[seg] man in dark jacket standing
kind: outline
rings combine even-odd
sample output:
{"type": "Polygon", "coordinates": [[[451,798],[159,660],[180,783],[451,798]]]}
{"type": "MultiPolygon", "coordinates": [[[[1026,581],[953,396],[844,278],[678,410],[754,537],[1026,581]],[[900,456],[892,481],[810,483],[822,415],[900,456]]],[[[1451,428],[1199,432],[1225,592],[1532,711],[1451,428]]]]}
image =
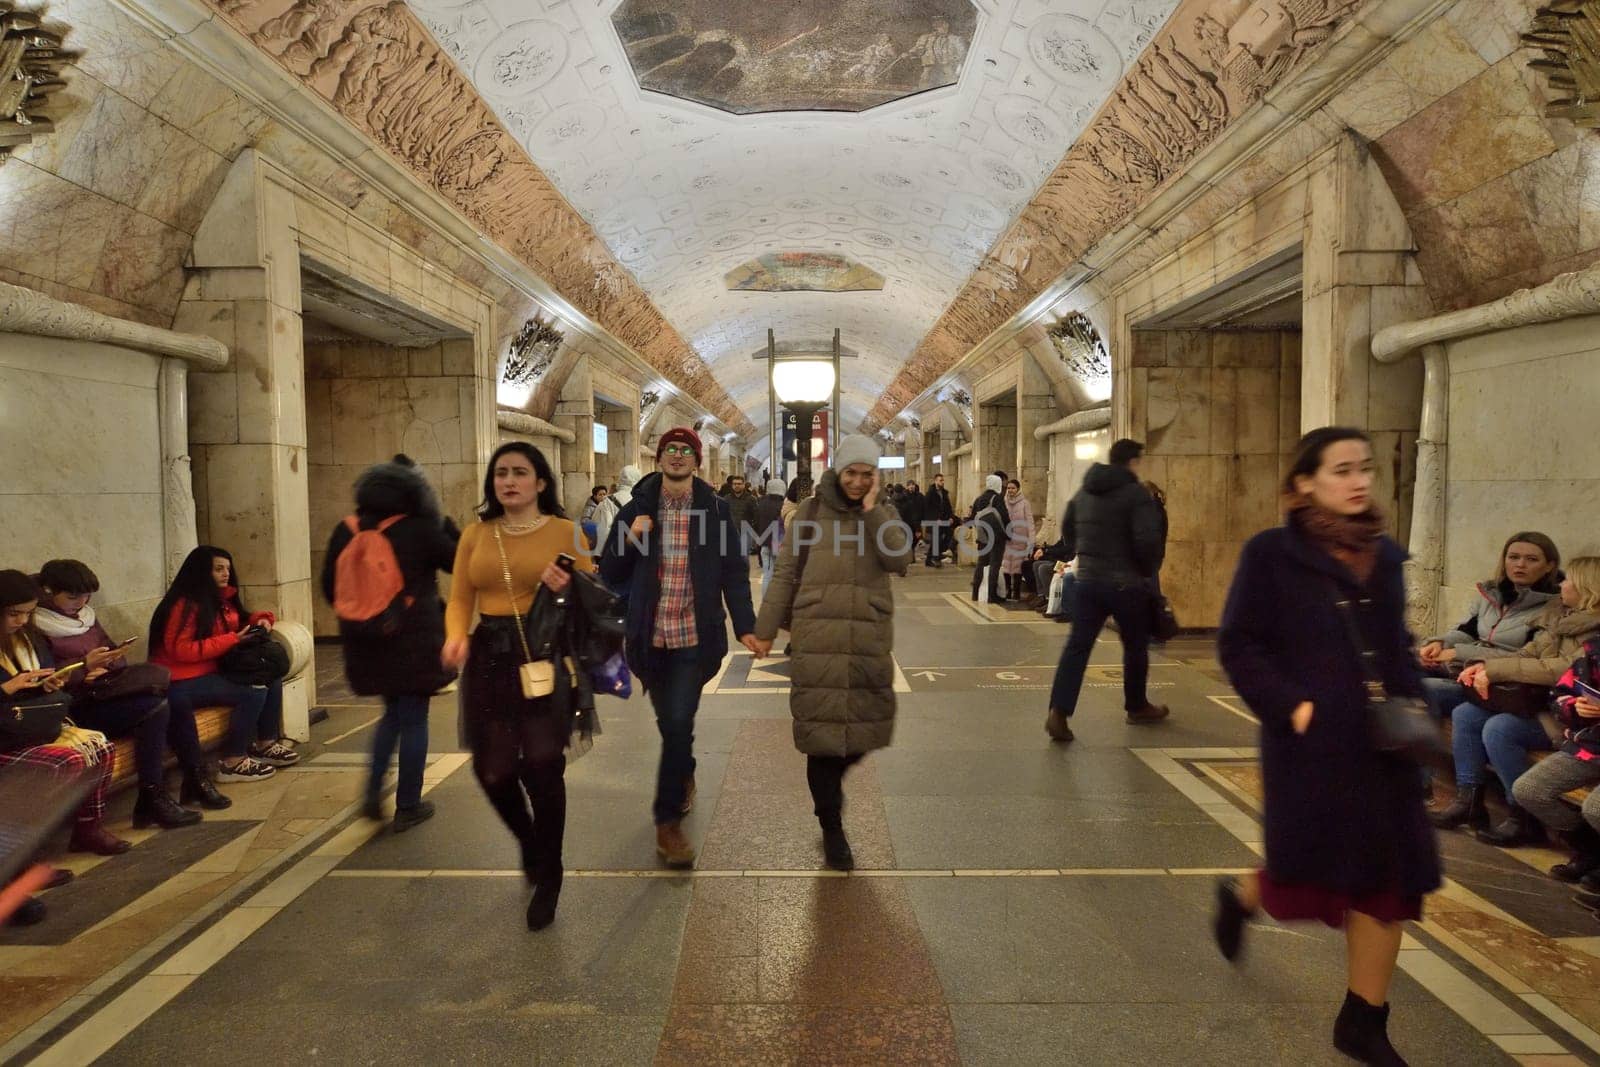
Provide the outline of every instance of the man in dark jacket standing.
{"type": "Polygon", "coordinates": [[[628,664],[651,698],[663,744],[653,807],[658,854],[672,868],[692,867],[696,854],[681,829],[681,819],[692,808],[694,793],[693,727],[703,686],[716,675],[728,650],[724,601],[740,640],[751,651],[758,651],[747,561],[728,503],[694,475],[703,457],[701,441],[692,428],[674,427],[661,436],[656,457],[659,471],[640,480],[605,540],[599,566],[606,583],[628,596],[625,648],[628,664]]]}
{"type": "Polygon", "coordinates": [[[909,481],[902,501],[899,507],[900,517],[912,530],[914,537],[921,537],[923,516],[926,509],[926,500],[917,482],[909,481]]]}
{"type": "Polygon", "coordinates": [[[745,556],[754,555],[758,549],[750,532],[757,527],[757,505],[761,497],[749,487],[744,477],[737,475],[733,475],[730,484],[731,491],[725,498],[729,504],[735,529],[739,532],[745,556]]]}
{"type": "Polygon", "coordinates": [[[1063,550],[1077,558],[1075,594],[1070,635],[1061,655],[1052,689],[1046,729],[1052,739],[1065,743],[1074,739],[1068,722],[1076,707],[1090,653],[1108,617],[1116,619],[1123,647],[1124,701],[1128,724],[1150,724],[1167,718],[1169,708],[1150,704],[1146,696],[1152,605],[1151,579],[1159,572],[1165,548],[1161,511],[1136,474],[1144,445],[1123,438],[1112,445],[1108,464],[1094,464],[1069,504],[1061,528],[1063,550]]]}
{"type": "Polygon", "coordinates": [[[945,487],[943,474],[935,474],[926,495],[922,522],[927,531],[928,545],[925,565],[937,567],[942,566],[942,558],[950,536],[950,525],[954,519],[954,511],[948,492],[945,487]]]}

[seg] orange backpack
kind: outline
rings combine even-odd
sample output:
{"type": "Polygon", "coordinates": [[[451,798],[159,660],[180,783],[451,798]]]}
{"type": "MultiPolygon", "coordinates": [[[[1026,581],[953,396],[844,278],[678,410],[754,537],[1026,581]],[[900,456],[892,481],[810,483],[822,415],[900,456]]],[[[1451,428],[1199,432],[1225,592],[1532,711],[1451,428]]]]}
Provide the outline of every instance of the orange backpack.
{"type": "Polygon", "coordinates": [[[354,535],[336,559],[333,608],[346,634],[390,636],[399,630],[402,615],[415,599],[404,594],[404,576],[386,531],[406,515],[395,515],[382,520],[375,528],[361,529],[356,515],[345,517],[344,524],[354,535]]]}

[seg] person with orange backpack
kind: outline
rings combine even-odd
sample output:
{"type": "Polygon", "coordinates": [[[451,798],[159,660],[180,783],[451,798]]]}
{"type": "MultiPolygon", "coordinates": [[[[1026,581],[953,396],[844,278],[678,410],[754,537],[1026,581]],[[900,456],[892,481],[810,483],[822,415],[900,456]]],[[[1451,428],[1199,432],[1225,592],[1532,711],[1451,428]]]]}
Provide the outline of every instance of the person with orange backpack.
{"type": "Polygon", "coordinates": [[[412,459],[402,454],[365,470],[355,482],[356,513],[342,520],[331,535],[322,573],[322,590],[339,619],[347,681],[357,695],[382,695],[385,711],[375,728],[370,772],[362,814],[375,821],[383,819],[381,794],[390,759],[398,745],[400,763],[393,828],[400,833],[433,816],[433,804],[420,798],[428,744],[429,696],[454,680],[455,674],[441,666],[440,654],[444,641],[443,607],[436,584],[436,571],[452,571],[460,531],[450,519],[442,515],[438,497],[412,459]]]}

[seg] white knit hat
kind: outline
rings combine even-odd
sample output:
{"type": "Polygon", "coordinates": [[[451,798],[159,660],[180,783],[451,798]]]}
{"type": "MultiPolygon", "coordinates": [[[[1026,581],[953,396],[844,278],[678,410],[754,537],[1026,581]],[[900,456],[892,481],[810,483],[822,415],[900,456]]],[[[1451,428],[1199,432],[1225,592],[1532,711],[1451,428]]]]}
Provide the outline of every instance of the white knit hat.
{"type": "Polygon", "coordinates": [[[992,474],[986,478],[985,484],[988,491],[999,493],[1003,492],[1004,488],[1004,482],[998,475],[992,474]]]}
{"type": "Polygon", "coordinates": [[[840,471],[853,464],[864,464],[876,468],[881,454],[881,450],[876,440],[867,436],[851,434],[841,438],[835,451],[833,469],[840,471]]]}
{"type": "Polygon", "coordinates": [[[767,480],[766,487],[766,494],[782,496],[786,490],[785,483],[780,479],[775,478],[767,480]]]}

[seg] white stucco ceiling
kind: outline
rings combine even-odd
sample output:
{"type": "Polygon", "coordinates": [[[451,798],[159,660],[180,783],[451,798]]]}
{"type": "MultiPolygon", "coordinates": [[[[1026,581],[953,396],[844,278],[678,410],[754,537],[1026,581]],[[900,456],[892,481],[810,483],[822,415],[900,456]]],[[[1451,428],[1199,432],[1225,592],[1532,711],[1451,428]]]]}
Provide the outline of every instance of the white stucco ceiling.
{"type": "Polygon", "coordinates": [[[856,114],[797,112],[738,116],[640,89],[609,16],[621,0],[410,0],[416,11],[551,180],[594,227],[759,429],[767,426],[766,370],[748,357],[773,327],[780,342],[828,338],[836,326],[861,355],[843,368],[843,426],[854,428],[966,280],[982,255],[1042,182],[1174,6],[1174,0],[998,0],[977,3],[979,21],[957,84],[856,114]],[[774,250],[843,252],[886,276],[883,291],[846,293],[727,291],[723,275],[744,261],[774,250]],[[515,50],[516,68],[501,60],[515,50]]]}

